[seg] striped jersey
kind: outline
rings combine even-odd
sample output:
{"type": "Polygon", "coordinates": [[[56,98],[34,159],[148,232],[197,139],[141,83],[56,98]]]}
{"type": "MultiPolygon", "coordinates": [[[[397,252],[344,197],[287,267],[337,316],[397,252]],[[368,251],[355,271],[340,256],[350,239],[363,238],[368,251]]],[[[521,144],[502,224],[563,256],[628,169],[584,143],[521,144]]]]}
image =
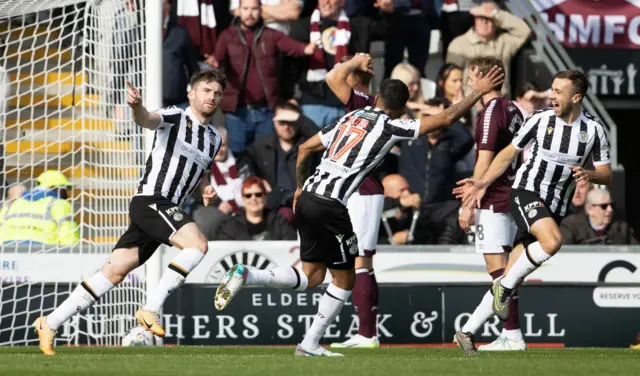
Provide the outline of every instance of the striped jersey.
{"type": "Polygon", "coordinates": [[[575,187],[575,182],[572,176],[571,166],[584,166],[591,154],[594,166],[610,164],[610,155],[607,137],[601,123],[597,119],[584,110],[580,117],[571,124],[567,124],[550,109],[536,112],[529,116],[523,125],[514,137],[512,144],[516,149],[521,150],[531,142],[531,155],[519,169],[512,186],[513,189],[524,189],[538,194],[553,214],[561,216],[565,215],[575,187]]]}
{"type": "Polygon", "coordinates": [[[139,183],[136,195],[147,196],[161,196],[180,206],[190,196],[197,186],[203,174],[210,166],[219,150],[221,143],[221,135],[209,124],[200,124],[192,112],[190,107],[184,110],[174,106],[156,111],[161,117],[161,124],[155,131],[152,150],[147,160],[144,174],[139,183]]]}
{"type": "Polygon", "coordinates": [[[363,180],[374,168],[380,164],[393,145],[401,140],[416,139],[419,135],[420,121],[416,120],[399,119],[391,120],[381,109],[368,106],[362,109],[353,111],[345,115],[333,124],[323,129],[319,133],[322,144],[327,148],[315,173],[306,180],[303,190],[322,196],[335,199],[345,205],[350,196],[359,186],[363,180]]]}

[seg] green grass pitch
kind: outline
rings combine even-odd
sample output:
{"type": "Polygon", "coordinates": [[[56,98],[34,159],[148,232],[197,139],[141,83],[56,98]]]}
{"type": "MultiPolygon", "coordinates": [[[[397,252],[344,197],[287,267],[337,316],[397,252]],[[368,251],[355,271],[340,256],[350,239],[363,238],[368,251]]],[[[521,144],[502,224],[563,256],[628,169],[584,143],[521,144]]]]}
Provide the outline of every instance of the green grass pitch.
{"type": "Polygon", "coordinates": [[[0,376],[48,375],[107,375],[111,376],[134,375],[163,375],[180,376],[195,375],[220,376],[273,375],[277,376],[294,375],[310,376],[315,375],[329,376],[336,375],[362,376],[379,375],[393,376],[416,375],[502,375],[506,376],[599,375],[640,375],[640,352],[628,349],[533,349],[516,353],[484,353],[471,357],[464,357],[458,348],[384,348],[376,350],[344,350],[345,358],[301,358],[293,356],[294,347],[175,347],[153,348],[102,348],[98,347],[58,348],[58,355],[45,358],[36,347],[0,348],[0,376]]]}

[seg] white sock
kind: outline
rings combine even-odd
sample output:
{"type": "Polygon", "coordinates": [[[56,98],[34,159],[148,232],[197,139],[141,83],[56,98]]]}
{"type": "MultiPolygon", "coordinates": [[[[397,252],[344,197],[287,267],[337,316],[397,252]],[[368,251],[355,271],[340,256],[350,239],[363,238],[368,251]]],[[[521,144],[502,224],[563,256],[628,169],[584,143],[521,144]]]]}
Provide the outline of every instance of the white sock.
{"type": "Polygon", "coordinates": [[[543,250],[539,242],[534,242],[528,246],[514,264],[510,270],[506,273],[501,281],[502,286],[509,289],[513,289],[518,284],[527,276],[537,269],[543,263],[552,257],[543,250]]]}
{"type": "Polygon", "coordinates": [[[308,279],[305,274],[292,267],[283,267],[281,268],[275,268],[267,270],[248,270],[247,276],[246,285],[263,285],[267,287],[278,288],[293,288],[294,290],[303,291],[308,287],[308,279]]]}
{"type": "Polygon", "coordinates": [[[92,305],[102,296],[115,286],[104,276],[101,270],[77,286],[71,294],[63,303],[47,316],[47,323],[52,330],[56,330],[65,322],[75,314],[83,311],[92,305]]]}
{"type": "Polygon", "coordinates": [[[342,289],[330,283],[325,293],[320,300],[318,306],[318,312],[309,330],[306,334],[301,344],[303,348],[311,350],[317,348],[320,340],[327,328],[336,318],[344,304],[351,294],[351,291],[342,289]]]}
{"type": "Polygon", "coordinates": [[[502,335],[508,338],[509,340],[514,341],[519,341],[523,340],[523,336],[521,330],[522,329],[515,329],[509,330],[503,329],[502,331],[502,335]]]}
{"type": "Polygon", "coordinates": [[[462,332],[467,333],[475,334],[476,332],[494,313],[492,306],[493,299],[493,295],[489,289],[485,294],[480,304],[476,308],[473,313],[468,320],[464,325],[461,330],[462,332]]]}
{"type": "Polygon", "coordinates": [[[183,284],[187,276],[200,262],[205,255],[197,249],[189,248],[185,248],[176,255],[169,264],[167,269],[160,280],[157,287],[148,299],[146,304],[142,309],[154,312],[159,312],[166,299],[172,292],[183,284]]]}

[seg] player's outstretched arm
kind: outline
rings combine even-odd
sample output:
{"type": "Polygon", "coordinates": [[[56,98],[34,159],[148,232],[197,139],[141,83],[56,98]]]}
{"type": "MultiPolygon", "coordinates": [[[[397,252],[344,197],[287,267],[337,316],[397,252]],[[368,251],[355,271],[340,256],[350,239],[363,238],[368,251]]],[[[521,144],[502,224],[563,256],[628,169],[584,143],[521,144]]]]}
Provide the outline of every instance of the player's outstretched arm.
{"type": "Polygon", "coordinates": [[[471,108],[483,95],[487,94],[504,81],[504,73],[498,66],[494,66],[483,78],[477,69],[470,73],[476,77],[473,87],[473,91],[469,96],[465,97],[458,103],[450,107],[446,110],[438,114],[421,118],[419,134],[424,135],[449,126],[468,112],[471,108]]]}
{"type": "Polygon", "coordinates": [[[320,136],[316,134],[298,147],[298,152],[296,164],[296,182],[297,188],[294,197],[293,207],[295,211],[295,204],[302,191],[305,182],[310,175],[311,159],[310,157],[313,153],[326,150],[326,146],[322,142],[320,136]]]}
{"type": "Polygon", "coordinates": [[[338,64],[330,71],[326,74],[326,83],[333,92],[343,104],[347,104],[351,95],[351,87],[347,82],[347,78],[349,74],[357,70],[361,70],[373,74],[372,67],[372,60],[369,54],[362,53],[358,53],[350,60],[344,63],[338,64]]]}
{"type": "Polygon", "coordinates": [[[138,90],[129,81],[124,80],[128,87],[128,90],[126,102],[132,109],[134,122],[145,128],[153,130],[157,129],[161,122],[161,116],[156,113],[149,113],[142,103],[142,98],[138,90]]]}

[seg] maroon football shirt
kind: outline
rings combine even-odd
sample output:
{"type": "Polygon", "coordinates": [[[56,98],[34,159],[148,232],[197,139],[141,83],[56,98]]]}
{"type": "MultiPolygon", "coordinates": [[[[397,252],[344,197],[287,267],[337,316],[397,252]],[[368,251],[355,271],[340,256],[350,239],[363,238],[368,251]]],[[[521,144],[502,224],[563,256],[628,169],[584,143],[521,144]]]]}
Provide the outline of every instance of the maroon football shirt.
{"type": "MultiPolygon", "coordinates": [[[[373,106],[373,98],[361,92],[352,89],[350,97],[345,107],[347,113],[369,106],[373,106]]],[[[384,193],[381,182],[374,175],[369,174],[362,182],[359,188],[359,195],[380,195],[384,193]]]]}
{"type": "MultiPolygon", "coordinates": [[[[522,125],[524,120],[521,112],[511,101],[503,98],[495,98],[486,103],[485,108],[478,113],[474,137],[476,144],[476,160],[477,162],[479,150],[486,150],[494,152],[496,156],[503,149],[511,143],[514,135],[522,125]]],[[[488,187],[484,197],[481,203],[481,209],[490,209],[493,205],[493,212],[504,213],[508,212],[508,202],[512,184],[519,166],[519,158],[517,158],[498,179],[488,187]]]]}

